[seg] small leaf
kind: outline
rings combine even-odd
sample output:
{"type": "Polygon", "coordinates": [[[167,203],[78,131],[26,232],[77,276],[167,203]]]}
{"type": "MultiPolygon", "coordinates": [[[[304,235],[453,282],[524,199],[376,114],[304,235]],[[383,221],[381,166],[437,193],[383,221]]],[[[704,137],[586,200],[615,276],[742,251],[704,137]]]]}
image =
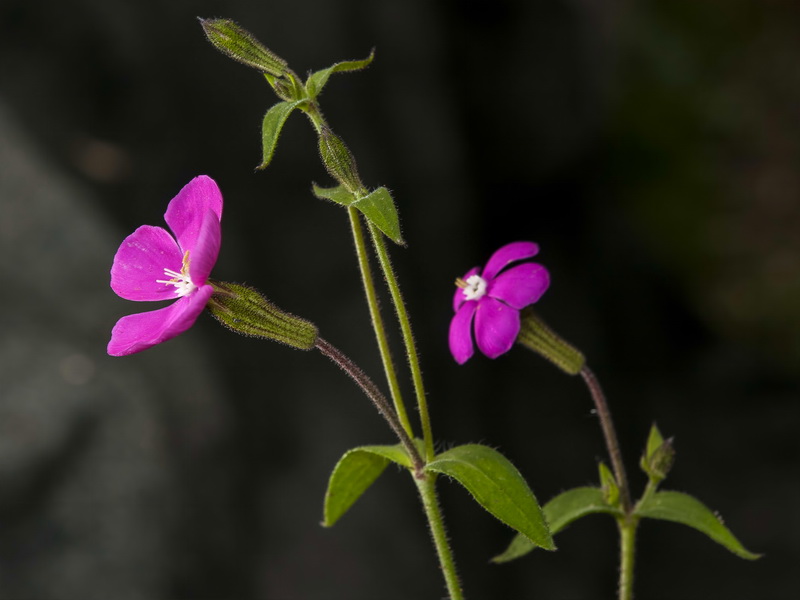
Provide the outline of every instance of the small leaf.
{"type": "Polygon", "coordinates": [[[330,188],[325,188],[312,184],[313,193],[317,198],[329,200],[342,205],[347,206],[353,203],[357,198],[342,185],[330,188]]]}
{"type": "Polygon", "coordinates": [[[382,232],[393,241],[400,245],[404,245],[400,229],[398,214],[393,200],[390,193],[384,186],[375,190],[369,194],[355,201],[353,205],[373,224],[382,232]]]}
{"type": "Polygon", "coordinates": [[[290,102],[283,101],[272,106],[265,115],[262,126],[262,141],[263,155],[262,162],[256,169],[263,169],[268,166],[272,159],[280,133],[288,117],[291,113],[303,100],[290,102]]]}
{"type": "Polygon", "coordinates": [[[409,459],[401,445],[395,446],[367,446],[351,449],[344,454],[335,467],[330,478],[324,501],[324,513],[323,526],[329,527],[335,524],[344,514],[384,471],[390,461],[410,469],[411,464],[409,459]]]}
{"type": "Polygon", "coordinates": [[[466,488],[478,503],[499,520],[526,536],[531,542],[546,549],[555,549],[552,538],[535,497],[519,471],[500,453],[486,446],[474,444],[469,444],[456,447],[439,455],[427,465],[426,470],[446,475],[454,479],[466,488]]]}
{"type": "Polygon", "coordinates": [[[748,551],[743,546],[715,514],[698,500],[687,494],[674,491],[660,491],[647,498],[641,505],[636,507],[635,514],[641,517],[670,521],[690,526],[703,533],[732,552],[743,558],[751,560],[758,559],[760,555],[748,551]]]}
{"type": "MultiPolygon", "coordinates": [[[[614,515],[619,514],[617,510],[605,503],[603,491],[599,488],[591,487],[579,487],[564,492],[556,496],[546,503],[543,508],[543,513],[553,535],[564,529],[569,524],[589,514],[605,513],[614,515]]],[[[526,538],[522,535],[518,534],[503,553],[493,558],[491,562],[502,563],[516,559],[530,552],[536,547],[526,538]]]]}
{"type": "Polygon", "coordinates": [[[362,70],[368,66],[372,61],[374,57],[374,48],[368,57],[363,60],[345,61],[337,63],[327,68],[316,72],[310,75],[306,83],[306,88],[308,96],[313,99],[319,95],[326,84],[331,74],[335,72],[346,72],[362,70]]]}

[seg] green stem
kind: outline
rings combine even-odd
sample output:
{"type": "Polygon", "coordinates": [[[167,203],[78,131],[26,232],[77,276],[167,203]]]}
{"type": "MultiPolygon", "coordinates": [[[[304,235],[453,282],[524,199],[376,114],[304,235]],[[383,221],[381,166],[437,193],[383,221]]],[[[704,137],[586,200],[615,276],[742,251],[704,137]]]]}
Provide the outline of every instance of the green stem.
{"type": "Polygon", "coordinates": [[[350,206],[347,209],[350,222],[360,270],[374,330],[395,410],[407,434],[413,438],[413,432],[402,397],[393,361],[391,355],[384,325],[380,312],[379,304],[369,263],[364,235],[357,209],[350,206]]]}
{"type": "Polygon", "coordinates": [[[369,223],[369,231],[395,307],[396,313],[401,329],[406,351],[409,366],[413,381],[422,429],[427,461],[432,460],[435,456],[432,431],[419,358],[414,339],[409,318],[399,285],[393,269],[382,233],[374,224],[369,223]]]}
{"type": "Polygon", "coordinates": [[[435,546],[448,591],[450,600],[463,600],[463,593],[457,572],[452,552],[448,540],[435,488],[435,475],[428,473],[414,478],[418,488],[435,546]]]}
{"type": "Polygon", "coordinates": [[[618,525],[620,533],[620,564],[619,587],[618,596],[619,600],[632,600],[633,596],[633,580],[635,556],[635,542],[636,532],[638,525],[638,518],[630,516],[625,516],[618,519],[618,525]]]}

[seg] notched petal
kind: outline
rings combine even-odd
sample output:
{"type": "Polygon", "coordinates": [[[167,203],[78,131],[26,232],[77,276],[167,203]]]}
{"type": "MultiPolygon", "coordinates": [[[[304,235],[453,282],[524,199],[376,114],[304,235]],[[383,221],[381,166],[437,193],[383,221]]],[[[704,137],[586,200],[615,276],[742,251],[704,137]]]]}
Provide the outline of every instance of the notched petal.
{"type": "Polygon", "coordinates": [[[519,311],[491,297],[484,297],[480,302],[475,315],[475,336],[477,344],[482,353],[489,357],[494,359],[508,351],[513,346],[520,329],[520,322],[519,311]]]}
{"type": "Polygon", "coordinates": [[[504,302],[514,308],[520,310],[538,301],[548,288],[550,281],[549,273],[545,267],[537,263],[525,263],[515,266],[503,272],[490,282],[487,291],[488,295],[504,302]]]}
{"type": "Polygon", "coordinates": [[[221,245],[221,229],[220,222],[212,210],[207,210],[203,221],[193,250],[190,254],[190,261],[189,274],[193,283],[198,286],[205,284],[217,260],[221,245]]]}
{"type": "Polygon", "coordinates": [[[493,278],[507,265],[512,262],[529,258],[537,254],[539,250],[538,244],[526,241],[521,241],[508,244],[500,248],[491,256],[484,269],[483,274],[484,279],[489,280],[493,278]]]}
{"type": "Polygon", "coordinates": [[[146,225],[138,228],[122,242],[115,256],[111,270],[111,287],[121,298],[138,301],[155,301],[175,298],[174,287],[156,281],[165,279],[165,268],[180,272],[182,261],[182,255],[174,238],[163,228],[146,225]]]}
{"type": "Polygon", "coordinates": [[[215,181],[208,176],[202,175],[195,178],[185,185],[169,204],[164,217],[167,223],[175,235],[182,251],[193,251],[196,246],[202,225],[208,210],[216,215],[217,220],[221,220],[223,203],[222,195],[215,181]]]}
{"type": "Polygon", "coordinates": [[[451,321],[449,332],[449,344],[450,350],[455,360],[460,364],[464,364],[474,353],[474,346],[472,338],[472,321],[478,304],[477,301],[466,301],[459,309],[451,321]]]}
{"type": "Polygon", "coordinates": [[[175,337],[192,326],[206,305],[213,292],[212,286],[207,285],[200,288],[195,292],[179,299],[171,305],[154,311],[129,315],[121,318],[112,329],[112,335],[107,348],[108,355],[123,356],[140,352],[175,337]]]}

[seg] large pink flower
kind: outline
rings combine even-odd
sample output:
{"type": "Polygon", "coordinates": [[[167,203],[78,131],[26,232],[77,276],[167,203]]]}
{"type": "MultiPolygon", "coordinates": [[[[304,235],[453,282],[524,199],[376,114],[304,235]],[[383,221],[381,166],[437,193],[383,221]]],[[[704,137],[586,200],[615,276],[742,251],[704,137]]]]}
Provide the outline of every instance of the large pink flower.
{"type": "Polygon", "coordinates": [[[532,257],[538,253],[538,245],[532,242],[514,242],[500,248],[490,258],[482,272],[479,267],[473,268],[457,281],[458,288],[453,299],[454,316],[451,322],[449,333],[449,344],[452,355],[459,364],[466,362],[474,353],[473,336],[473,321],[475,340],[480,350],[490,358],[496,358],[510,349],[519,334],[520,326],[520,310],[538,301],[549,286],[549,274],[545,267],[536,263],[524,263],[505,269],[510,263],[532,257]]]}
{"type": "Polygon", "coordinates": [[[121,356],[136,353],[175,337],[192,326],[206,305],[214,290],[207,282],[218,256],[221,240],[222,195],[216,183],[208,176],[198,176],[187,184],[169,204],[164,217],[175,237],[163,228],[145,225],[140,227],[124,240],[115,256],[111,272],[111,287],[121,298],[137,301],[177,300],[172,304],[157,310],[125,316],[115,324],[107,350],[110,355],[121,356]]]}

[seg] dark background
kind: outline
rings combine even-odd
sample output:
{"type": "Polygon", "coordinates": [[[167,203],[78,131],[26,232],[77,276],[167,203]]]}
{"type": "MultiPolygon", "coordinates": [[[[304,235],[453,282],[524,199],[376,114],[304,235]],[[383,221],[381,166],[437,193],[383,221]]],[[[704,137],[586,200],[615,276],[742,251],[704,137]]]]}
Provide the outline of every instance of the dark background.
{"type": "MultiPolygon", "coordinates": [[[[720,514],[747,547],[766,556],[746,563],[687,527],[647,521],[640,530],[636,589],[640,598],[795,598],[800,589],[800,479],[798,475],[798,368],[800,364],[800,7],[791,0],[674,0],[590,2],[586,0],[217,2],[94,0],[0,0],[0,599],[349,599],[438,598],[445,594],[417,498],[405,474],[389,470],[333,530],[319,527],[327,475],[343,452],[357,445],[393,442],[391,433],[349,381],[321,356],[231,335],[205,315],[191,331],[165,345],[122,360],[104,355],[109,332],[117,317],[143,308],[116,298],[107,285],[112,256],[122,238],[142,223],[160,225],[168,201],[195,174],[214,176],[226,198],[222,253],[213,276],[255,285],[281,306],[316,322],[323,334],[383,383],[343,212],[310,196],[310,181],[327,184],[310,126],[297,114],[289,120],[270,169],[253,173],[260,159],[260,119],[276,98],[258,73],[226,59],[205,41],[196,17],[230,17],[249,29],[300,73],[378,52],[368,71],[332,77],[321,100],[327,119],[354,151],[365,183],[390,187],[397,201],[408,248],[392,250],[421,351],[436,437],[442,447],[476,441],[497,447],[518,466],[542,502],[572,486],[593,484],[605,449],[583,385],[520,348],[493,362],[479,355],[461,368],[450,359],[446,341],[454,279],[509,240],[535,239],[553,279],[539,311],[560,333],[583,349],[608,393],[635,492],[645,483],[636,463],[651,421],[676,440],[677,462],[666,487],[691,492],[720,514]]],[[[613,598],[617,548],[613,522],[600,516],[584,519],[557,537],[558,553],[539,552],[506,566],[487,564],[512,536],[456,486],[443,480],[439,489],[468,598],[613,598]]]]}

